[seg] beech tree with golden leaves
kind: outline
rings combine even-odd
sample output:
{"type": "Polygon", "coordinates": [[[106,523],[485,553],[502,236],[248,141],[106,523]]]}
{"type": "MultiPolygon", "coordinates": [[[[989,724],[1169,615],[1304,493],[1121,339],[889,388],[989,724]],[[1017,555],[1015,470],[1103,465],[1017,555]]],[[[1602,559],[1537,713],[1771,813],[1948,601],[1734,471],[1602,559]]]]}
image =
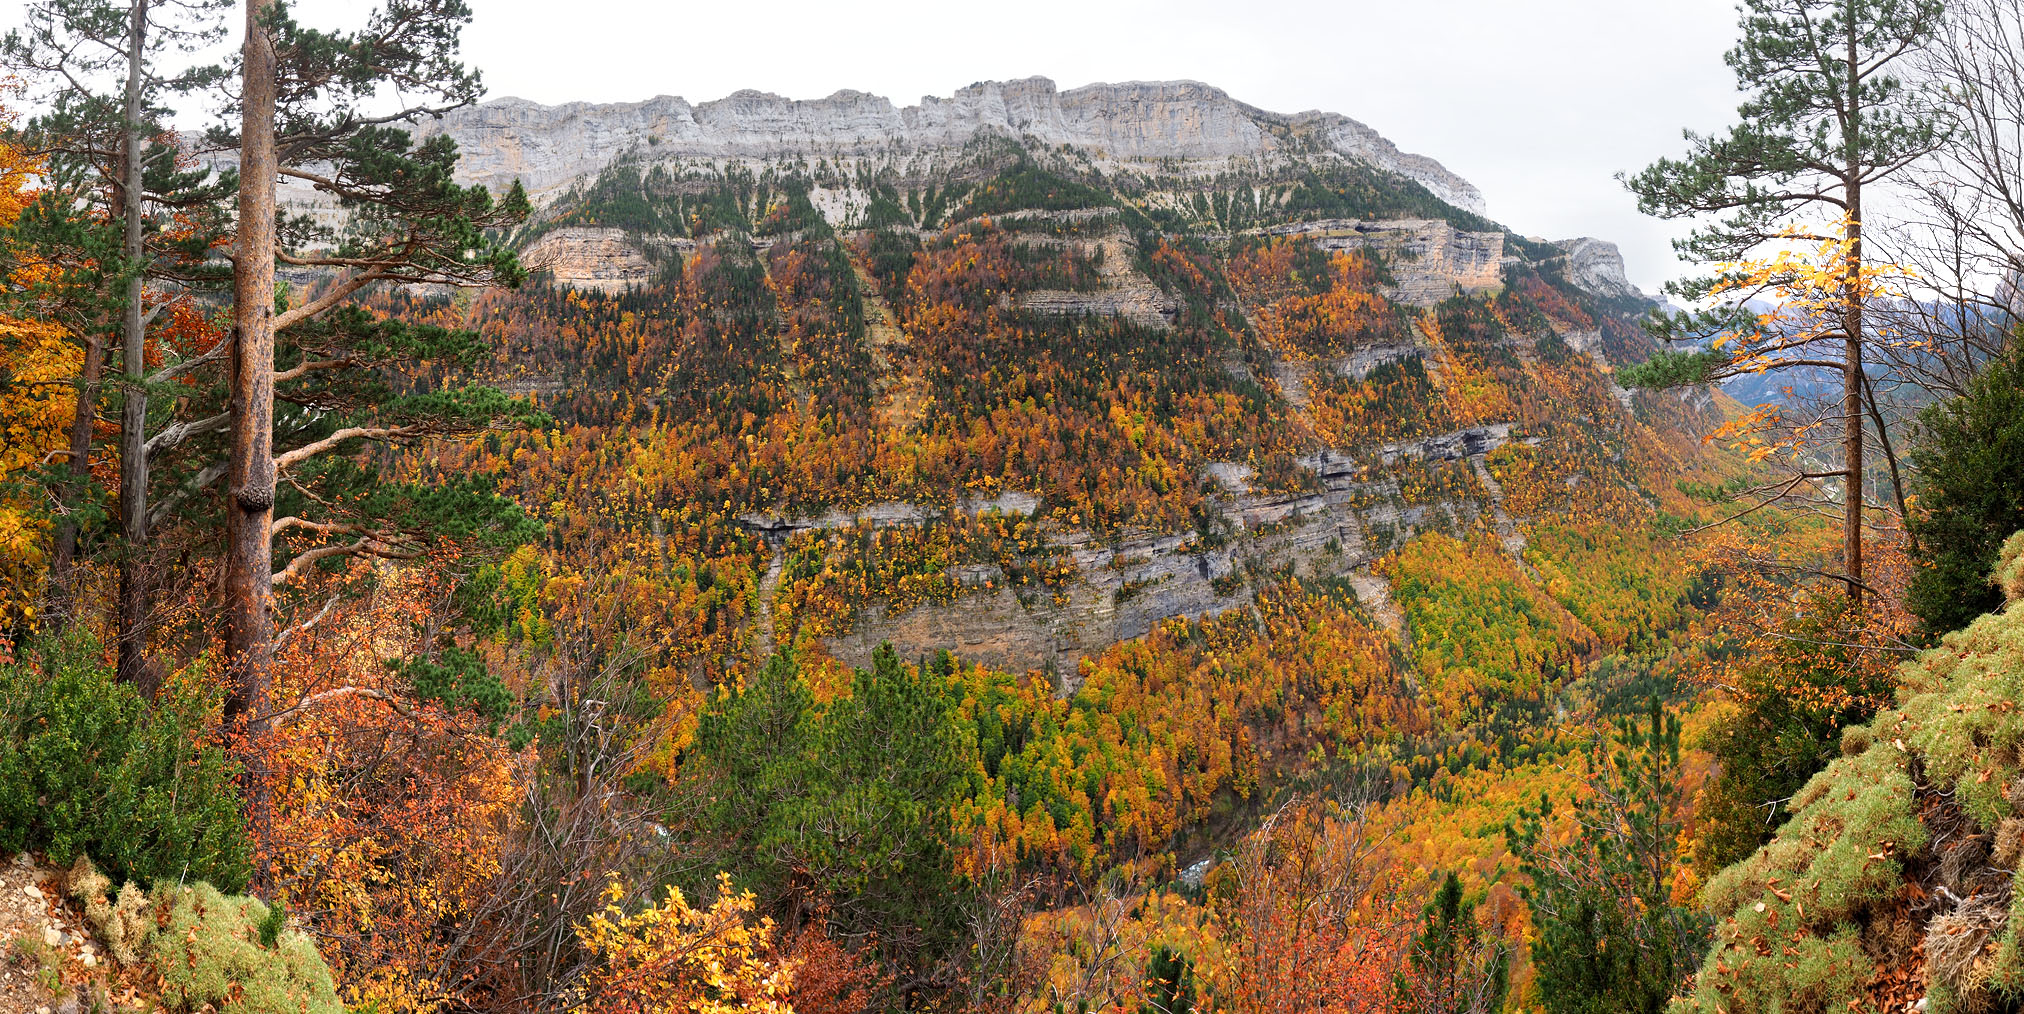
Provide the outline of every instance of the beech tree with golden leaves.
{"type": "MultiPolygon", "coordinates": [[[[52,520],[39,484],[44,463],[63,453],[79,357],[65,329],[53,321],[18,314],[11,305],[0,317],[0,657],[6,656],[14,627],[34,620],[38,587],[49,562],[43,541],[52,520]]],[[[41,170],[40,162],[14,144],[0,143],[0,224],[13,224],[34,195],[31,181],[41,170]]],[[[2,287],[9,302],[32,301],[30,291],[43,272],[35,264],[16,261],[8,264],[2,287]]]]}
{"type": "Polygon", "coordinates": [[[616,883],[607,891],[608,906],[576,929],[580,941],[595,961],[574,1014],[653,1014],[670,1011],[716,1014],[794,1014],[789,998],[793,982],[793,967],[776,956],[771,918],[749,919],[757,903],[752,892],[736,892],[728,875],[718,875],[719,898],[707,908],[694,908],[680,889],[671,887],[661,901],[630,915],[619,904],[626,890],[616,883]]]}

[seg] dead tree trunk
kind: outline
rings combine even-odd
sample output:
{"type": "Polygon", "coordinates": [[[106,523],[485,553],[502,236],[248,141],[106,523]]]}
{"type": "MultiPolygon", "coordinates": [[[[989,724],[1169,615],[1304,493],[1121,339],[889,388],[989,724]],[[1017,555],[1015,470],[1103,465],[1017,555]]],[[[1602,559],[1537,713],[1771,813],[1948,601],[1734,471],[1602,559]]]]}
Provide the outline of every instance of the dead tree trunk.
{"type": "Polygon", "coordinates": [[[264,21],[275,0],[247,0],[243,62],[243,113],[234,288],[234,328],[230,404],[231,426],[226,503],[227,539],[224,585],[229,681],[224,715],[241,733],[248,820],[257,839],[267,828],[270,791],[265,753],[273,659],[271,616],[271,535],[276,478],[272,444],[275,336],[273,307],[275,302],[276,56],[264,21]]]}

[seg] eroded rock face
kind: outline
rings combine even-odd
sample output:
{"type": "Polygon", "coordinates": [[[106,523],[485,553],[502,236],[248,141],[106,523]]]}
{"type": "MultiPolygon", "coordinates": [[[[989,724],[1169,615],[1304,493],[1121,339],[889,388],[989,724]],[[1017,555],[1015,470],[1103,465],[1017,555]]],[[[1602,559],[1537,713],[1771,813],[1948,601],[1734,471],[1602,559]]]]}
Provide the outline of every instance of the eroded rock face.
{"type": "Polygon", "coordinates": [[[1629,298],[1643,301],[1648,298],[1629,281],[1620,250],[1615,243],[1586,237],[1555,242],[1559,247],[1567,252],[1566,279],[1574,285],[1593,294],[1609,298],[1629,298]]]}
{"type": "Polygon", "coordinates": [[[1395,301],[1429,307],[1453,295],[1457,289],[1475,294],[1501,286],[1504,240],[1502,232],[1465,232],[1442,220],[1401,219],[1375,222],[1343,219],[1330,219],[1283,225],[1266,230],[1267,234],[1305,238],[1324,250],[1368,249],[1384,258],[1398,283],[1386,295],[1395,301]]]}
{"type": "MultiPolygon", "coordinates": [[[[1171,326],[1180,308],[1176,300],[1134,266],[1139,249],[1129,233],[1120,226],[1116,226],[1096,239],[1062,241],[1032,236],[1025,241],[1068,248],[1085,257],[1097,257],[1099,285],[1092,291],[1034,290],[1006,297],[1000,305],[1046,315],[1117,317],[1154,330],[1171,326]]],[[[1009,215],[1004,217],[1038,218],[1066,222],[1088,219],[1087,213],[1067,212],[1032,215],[1009,215]]]]}
{"type": "MultiPolygon", "coordinates": [[[[1390,629],[1402,633],[1385,584],[1370,570],[1379,558],[1417,532],[1432,528],[1460,530],[1497,511],[1495,489],[1489,497],[1432,504],[1407,502],[1396,478],[1380,467],[1408,459],[1476,462],[1514,438],[1510,424],[1493,424],[1411,441],[1353,450],[1324,450],[1299,459],[1322,483],[1315,492],[1289,494],[1252,490],[1250,467],[1234,462],[1211,463],[1205,474],[1225,491],[1217,499],[1220,521],[1212,538],[1195,531],[1103,541],[1083,529],[1052,525],[1050,541],[1074,557],[1078,570],[1056,601],[1048,591],[1031,592],[1023,603],[995,564],[966,564],[950,571],[965,592],[952,602],[921,604],[894,617],[879,603],[860,610],[849,632],[826,640],[829,654],[852,665],[865,665],[878,645],[889,642],[907,658],[948,647],[964,658],[1013,671],[1051,670],[1065,693],[1081,685],[1080,664],[1116,642],[1142,636],[1164,619],[1213,616],[1253,601],[1255,574],[1290,565],[1299,577],[1348,579],[1362,602],[1390,629]]],[[[797,531],[867,524],[886,526],[922,524],[935,512],[912,504],[880,503],[859,510],[798,519],[749,514],[740,521],[777,547],[797,531]]],[[[1008,493],[990,500],[968,500],[958,506],[966,513],[1001,511],[1028,514],[1042,504],[1033,493],[1008,493]]],[[[776,632],[762,628],[760,642],[770,645],[776,632]]]]}
{"type": "Polygon", "coordinates": [[[1079,571],[1057,604],[1042,591],[1023,604],[996,569],[958,577],[972,590],[949,603],[919,605],[896,617],[877,604],[860,611],[850,632],[826,641],[831,655],[852,665],[865,665],[878,645],[889,642],[907,658],[948,647],[967,659],[1014,671],[1044,669],[1056,674],[1062,693],[1072,693],[1081,683],[1081,661],[1101,654],[1110,644],[1146,635],[1157,623],[1173,617],[1200,618],[1248,605],[1256,593],[1250,573],[1289,566],[1301,577],[1347,579],[1366,606],[1396,632],[1387,586],[1370,569],[1382,555],[1418,531],[1433,528],[1462,530],[1489,511],[1489,504],[1473,500],[1415,506],[1401,502],[1396,482],[1344,461],[1319,492],[1297,495],[1245,493],[1224,501],[1229,530],[1224,538],[1207,544],[1192,533],[1134,538],[1115,543],[1097,542],[1085,532],[1060,530],[1053,537],[1073,554],[1079,571]]]}
{"type": "Polygon", "coordinates": [[[527,269],[549,271],[557,283],[577,288],[618,292],[650,281],[654,269],[642,251],[618,228],[568,227],[556,229],[543,235],[522,253],[521,260],[527,269]]]}
{"type": "Polygon", "coordinates": [[[448,133],[460,143],[459,177],[499,190],[520,179],[537,200],[552,197],[570,182],[593,175],[623,153],[634,153],[653,161],[899,156],[958,152],[981,133],[1085,149],[1102,167],[1157,166],[1162,171],[1213,173],[1229,169],[1233,160],[1263,164],[1288,151],[1315,149],[1398,173],[1419,182],[1447,203],[1480,213],[1485,209],[1477,188],[1426,156],[1404,153],[1364,124],[1330,112],[1272,113],[1238,102],[1219,89],[1189,81],[1097,84],[1062,92],[1047,78],[981,83],[901,109],[884,97],[848,90],[817,100],[793,100],[767,93],[743,90],[720,100],[693,105],[679,97],[661,96],[635,103],[545,105],[506,97],[417,125],[420,134],[448,133]]]}

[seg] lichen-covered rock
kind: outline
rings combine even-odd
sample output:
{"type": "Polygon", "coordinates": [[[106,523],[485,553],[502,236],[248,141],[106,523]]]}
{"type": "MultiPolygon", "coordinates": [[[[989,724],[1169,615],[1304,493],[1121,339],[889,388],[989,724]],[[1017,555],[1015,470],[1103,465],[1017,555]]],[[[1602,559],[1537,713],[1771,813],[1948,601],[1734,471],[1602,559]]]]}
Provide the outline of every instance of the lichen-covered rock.
{"type": "Polygon", "coordinates": [[[1860,945],[1857,914],[1895,893],[1901,880],[1903,855],[1924,845],[1924,831],[1908,810],[1913,788],[1903,754],[1889,744],[1876,744],[1857,756],[1837,759],[1791,801],[1797,812],[1778,839],[1749,859],[1728,868],[1710,882],[1702,899],[1717,922],[1711,955],[1698,980],[1696,996],[1679,1010],[1850,1010],[1849,1001],[1859,999],[1872,964],[1860,945]],[[1767,947],[1779,960],[1762,960],[1767,947]]]}
{"type": "Polygon", "coordinates": [[[65,876],[66,894],[77,902],[88,906],[95,900],[102,900],[111,887],[111,880],[98,871],[87,855],[79,855],[65,876]]]}
{"type": "Polygon", "coordinates": [[[68,895],[86,908],[86,920],[120,965],[146,964],[159,980],[161,1011],[179,1014],[344,1014],[327,965],[307,935],[287,928],[281,913],[251,897],[226,895],[202,881],[188,886],[159,885],[153,897],[131,881],[111,896],[111,881],[81,855],[64,878],[68,895]]]}
{"type": "MultiPolygon", "coordinates": [[[[2016,882],[2024,799],[2024,601],[2014,594],[2007,610],[1982,617],[1902,668],[1896,707],[1843,737],[1842,754],[1792,798],[1793,816],[1770,845],[1711,879],[1702,898],[1717,921],[1715,940],[1690,997],[1675,1003],[1673,1012],[1898,1010],[1901,968],[1917,968],[1926,986],[1928,1014],[1984,1009],[1991,1000],[2024,993],[2023,894],[2016,882]]],[[[2024,551],[2024,536],[2006,543],[2002,566],[2016,567],[2024,551]]]]}
{"type": "Polygon", "coordinates": [[[282,929],[263,944],[262,924],[270,919],[270,908],[256,898],[224,895],[206,883],[160,889],[152,909],[158,929],[149,936],[143,956],[160,976],[162,1009],[172,1014],[214,1011],[218,1014],[344,1014],[328,967],[309,938],[299,931],[282,929]]]}
{"type": "Polygon", "coordinates": [[[140,948],[153,928],[153,912],[145,892],[136,884],[129,882],[109,902],[101,901],[87,910],[87,917],[116,961],[122,964],[131,964],[139,960],[140,948]]]}

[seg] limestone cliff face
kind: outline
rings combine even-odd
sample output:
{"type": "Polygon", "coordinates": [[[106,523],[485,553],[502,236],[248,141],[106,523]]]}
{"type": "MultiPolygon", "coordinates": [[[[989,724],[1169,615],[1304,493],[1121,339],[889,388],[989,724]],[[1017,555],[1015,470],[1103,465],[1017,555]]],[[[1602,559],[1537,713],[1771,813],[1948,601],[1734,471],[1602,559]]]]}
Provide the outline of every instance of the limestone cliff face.
{"type": "Polygon", "coordinates": [[[418,125],[423,134],[447,132],[460,143],[462,177],[498,189],[520,180],[538,200],[628,154],[661,161],[944,155],[958,152],[981,134],[1082,149],[1102,165],[1125,167],[1158,163],[1162,171],[1220,172],[1239,162],[1258,168],[1292,152],[1357,160],[1414,179],[1450,205],[1482,213],[1481,192],[1428,157],[1401,152],[1371,128],[1333,112],[1272,113],[1238,102],[1221,90],[1195,82],[1126,82],[1059,91],[1052,81],[1037,77],[1007,82],[984,82],[903,108],[882,97],[846,90],[817,100],[794,100],[753,90],[694,105],[679,97],[661,96],[635,103],[542,105],[513,97],[496,100],[418,125]]]}
{"type": "Polygon", "coordinates": [[[1395,300],[1428,307],[1460,291],[1475,294],[1501,285],[1505,238],[1501,232],[1462,232],[1446,221],[1405,219],[1380,222],[1329,220],[1296,223],[1267,230],[1268,234],[1294,236],[1309,240],[1322,250],[1369,249],[1390,264],[1399,284],[1386,295],[1395,300]]]}
{"type": "Polygon", "coordinates": [[[1586,291],[1608,298],[1629,298],[1643,301],[1649,299],[1629,281],[1620,250],[1615,243],[1587,237],[1558,241],[1555,245],[1567,252],[1566,276],[1569,281],[1586,291]]]}
{"type": "MultiPolygon", "coordinates": [[[[1208,473],[1226,488],[1216,505],[1228,534],[1210,543],[1192,533],[1143,534],[1108,543],[1081,529],[1054,525],[1049,539],[1072,554],[1078,569],[1059,602],[1020,602],[997,565],[969,564],[951,569],[966,593],[953,602],[922,605],[893,616],[880,604],[861,609],[850,631],[826,642],[832,656],[854,665],[867,664],[875,647],[888,642],[909,657],[948,647],[964,657],[1016,671],[1047,667],[1059,675],[1065,692],[1080,685],[1080,660],[1098,655],[1111,643],[1142,636],[1164,619],[1212,616],[1248,603],[1254,592],[1249,574],[1287,565],[1301,578],[1346,578],[1372,616],[1401,637],[1404,632],[1384,581],[1372,571],[1379,558],[1422,530],[1464,530],[1482,518],[1509,527],[1494,480],[1484,482],[1479,496],[1438,503],[1410,503],[1396,478],[1379,468],[1406,461],[1469,462],[1485,480],[1484,457],[1510,442],[1535,442],[1514,434],[1512,424],[1497,423],[1405,442],[1354,449],[1323,449],[1299,460],[1320,479],[1321,489],[1296,495],[1251,490],[1249,466],[1227,462],[1209,465],[1208,473]]],[[[750,514],[741,521],[777,548],[796,532],[865,524],[887,526],[920,524],[931,512],[910,504],[882,503],[858,511],[795,519],[750,514]]],[[[1042,501],[1034,494],[1008,494],[995,500],[964,503],[967,512],[1029,512],[1042,501]]],[[[1514,556],[1524,550],[1524,539],[1513,530],[1506,542],[1514,556]]],[[[774,644],[776,632],[765,626],[757,633],[764,644],[774,644]]]]}
{"type": "Polygon", "coordinates": [[[521,255],[523,265],[529,269],[550,272],[555,283],[581,289],[596,289],[615,292],[648,282],[652,275],[652,265],[621,229],[610,228],[566,227],[549,232],[528,247],[521,255]]]}

